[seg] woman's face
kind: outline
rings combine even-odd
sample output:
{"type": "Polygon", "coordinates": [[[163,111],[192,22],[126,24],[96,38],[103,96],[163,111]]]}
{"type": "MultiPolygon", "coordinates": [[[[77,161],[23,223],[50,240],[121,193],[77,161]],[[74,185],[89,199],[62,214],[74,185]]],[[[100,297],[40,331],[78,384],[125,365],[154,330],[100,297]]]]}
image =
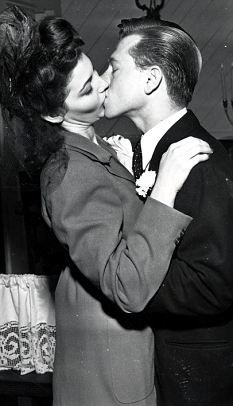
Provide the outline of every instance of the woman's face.
{"type": "Polygon", "coordinates": [[[99,119],[104,116],[104,108],[105,92],[109,85],[98,74],[93,68],[91,61],[85,54],[82,54],[75,68],[73,69],[70,80],[67,87],[68,94],[65,101],[66,111],[64,118],[64,122],[73,123],[79,122],[92,124],[99,119]]]}

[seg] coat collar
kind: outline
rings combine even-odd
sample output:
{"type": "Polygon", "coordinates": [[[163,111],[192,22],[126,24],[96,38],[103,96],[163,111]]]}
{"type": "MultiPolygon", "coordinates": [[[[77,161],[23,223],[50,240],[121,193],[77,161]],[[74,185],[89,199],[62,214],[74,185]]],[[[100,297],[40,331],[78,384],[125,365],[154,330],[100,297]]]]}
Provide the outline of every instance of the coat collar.
{"type": "Polygon", "coordinates": [[[88,156],[91,160],[100,162],[104,165],[109,172],[118,177],[124,178],[134,182],[134,178],[130,172],[121,164],[117,158],[117,155],[114,149],[106,142],[102,138],[98,136],[97,137],[98,144],[93,143],[88,139],[82,136],[77,133],[72,133],[68,131],[64,130],[63,131],[65,145],[69,150],[78,151],[84,155],[88,156]]]}
{"type": "MultiPolygon", "coordinates": [[[[157,172],[159,167],[160,160],[164,152],[166,152],[169,147],[172,143],[177,142],[191,135],[194,130],[200,128],[200,124],[198,120],[192,111],[188,110],[186,114],[172,126],[160,140],[157,145],[152,156],[150,165],[149,169],[157,172]]],[[[194,133],[192,136],[196,137],[194,133]]]]}
{"type": "Polygon", "coordinates": [[[71,150],[78,150],[85,155],[89,156],[92,160],[97,160],[103,163],[109,163],[111,158],[115,153],[115,151],[111,150],[106,147],[107,148],[101,148],[100,146],[101,144],[101,147],[104,142],[104,140],[102,143],[100,137],[97,137],[97,140],[100,145],[99,145],[92,142],[88,139],[82,136],[77,133],[73,133],[65,130],[63,130],[63,133],[66,147],[71,150]]]}

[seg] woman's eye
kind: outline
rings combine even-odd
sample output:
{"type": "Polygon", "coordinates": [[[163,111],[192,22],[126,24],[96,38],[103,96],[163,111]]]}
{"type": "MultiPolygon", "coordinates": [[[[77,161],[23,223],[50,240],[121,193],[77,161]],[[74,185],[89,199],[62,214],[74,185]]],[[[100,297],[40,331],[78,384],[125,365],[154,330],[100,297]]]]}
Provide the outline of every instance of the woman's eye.
{"type": "Polygon", "coordinates": [[[84,95],[88,95],[92,93],[93,89],[93,87],[88,88],[85,92],[84,95]]]}

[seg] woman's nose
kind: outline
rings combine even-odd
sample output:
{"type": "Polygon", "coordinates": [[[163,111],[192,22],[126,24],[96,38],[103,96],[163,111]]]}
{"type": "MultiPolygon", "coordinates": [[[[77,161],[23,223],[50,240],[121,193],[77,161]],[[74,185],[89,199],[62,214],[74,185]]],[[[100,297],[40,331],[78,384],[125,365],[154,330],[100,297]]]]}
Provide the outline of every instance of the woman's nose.
{"type": "Polygon", "coordinates": [[[108,83],[108,87],[110,84],[110,66],[108,66],[108,67],[101,76],[101,77],[104,81],[108,83]]]}
{"type": "Polygon", "coordinates": [[[106,90],[109,86],[108,82],[107,82],[103,76],[104,75],[100,76],[99,77],[99,87],[98,91],[101,93],[105,91],[106,91],[106,90]]]}

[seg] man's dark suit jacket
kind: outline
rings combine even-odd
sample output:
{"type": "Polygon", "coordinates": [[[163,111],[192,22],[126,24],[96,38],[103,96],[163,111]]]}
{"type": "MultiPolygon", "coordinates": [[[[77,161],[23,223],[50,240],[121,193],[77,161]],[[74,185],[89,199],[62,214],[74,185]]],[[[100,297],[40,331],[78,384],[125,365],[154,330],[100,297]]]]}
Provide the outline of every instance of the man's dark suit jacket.
{"type": "Polygon", "coordinates": [[[157,171],[162,154],[166,151],[170,144],[190,136],[201,138],[210,144],[214,152],[209,160],[196,166],[191,172],[187,180],[177,196],[175,203],[175,208],[193,217],[194,219],[179,244],[173,256],[168,273],[160,289],[150,302],[147,308],[155,329],[156,354],[155,365],[157,374],[156,378],[159,398],[158,406],[233,406],[233,231],[233,163],[229,160],[226,152],[220,143],[208,134],[191,111],[188,111],[165,135],[159,142],[151,160],[150,169],[157,171]]]}

